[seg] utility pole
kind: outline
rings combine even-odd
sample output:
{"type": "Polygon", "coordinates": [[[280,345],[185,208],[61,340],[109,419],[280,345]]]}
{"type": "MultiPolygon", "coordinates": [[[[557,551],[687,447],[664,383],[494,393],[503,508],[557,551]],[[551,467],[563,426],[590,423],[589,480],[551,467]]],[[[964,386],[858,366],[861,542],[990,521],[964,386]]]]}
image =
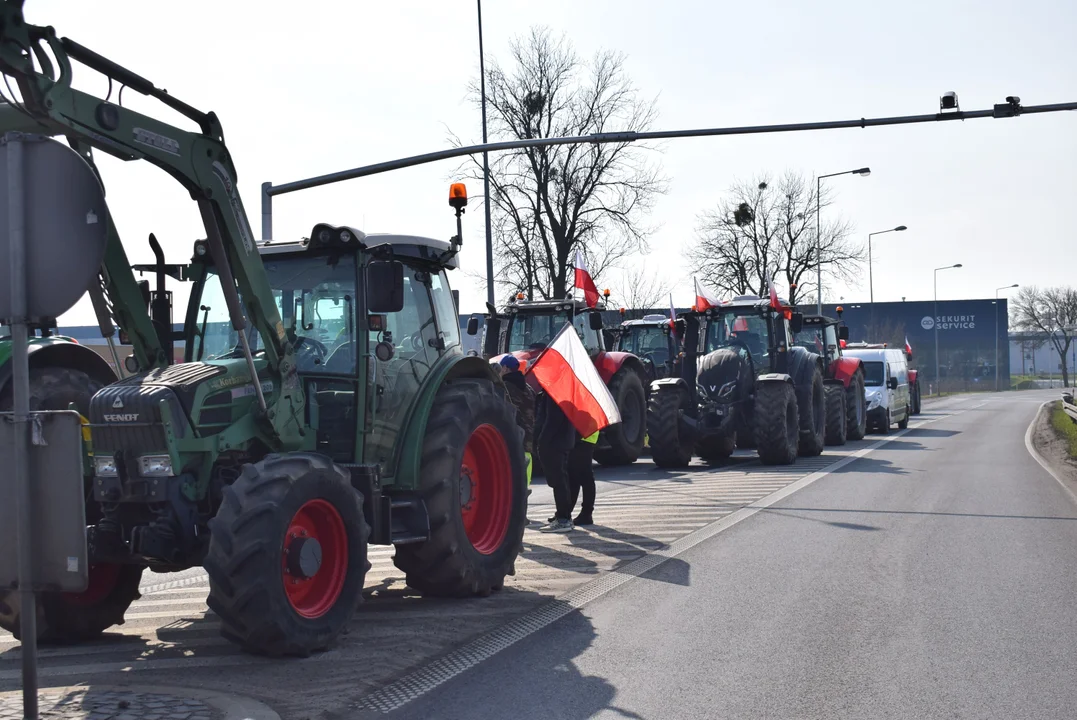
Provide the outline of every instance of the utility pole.
{"type": "MultiPolygon", "coordinates": [[[[494,292],[494,272],[492,238],[491,205],[489,175],[489,152],[484,149],[483,154],[486,258],[487,301],[492,307],[495,303],[494,292]]],[[[482,141],[484,145],[488,144],[484,61],[481,6],[481,0],[477,0],[479,52],[482,131],[482,141]]]]}

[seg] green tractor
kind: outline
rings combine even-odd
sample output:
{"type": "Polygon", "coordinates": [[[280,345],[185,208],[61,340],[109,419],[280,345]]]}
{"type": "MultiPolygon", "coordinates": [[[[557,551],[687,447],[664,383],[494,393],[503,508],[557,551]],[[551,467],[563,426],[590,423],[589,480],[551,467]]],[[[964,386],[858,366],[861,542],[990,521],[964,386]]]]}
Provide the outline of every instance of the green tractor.
{"type": "MultiPolygon", "coordinates": [[[[395,545],[395,561],[411,586],[428,595],[459,597],[488,594],[501,588],[521,548],[526,510],[526,481],[522,437],[511,402],[488,361],[463,355],[447,271],[457,267],[466,190],[454,184],[449,201],[456,211],[457,235],[449,242],[403,235],[366,235],[351,228],[317,224],[307,239],[282,243],[256,243],[236,188],[236,174],[215,114],[198,111],[138,76],[48,28],[25,24],[18,1],[0,4],[0,71],[18,83],[26,111],[52,135],[65,134],[125,160],[147,159],[183,184],[199,207],[207,237],[195,243],[192,260],[168,272],[193,285],[185,320],[185,363],[156,367],[137,357],[133,375],[96,391],[89,405],[93,476],[87,514],[91,569],[89,586],[77,604],[43,596],[38,628],[52,639],[71,642],[94,637],[123,619],[145,567],[164,573],[204,565],[210,580],[209,602],[224,635],[254,654],[303,656],[328,647],[347,624],[362,596],[369,543],[395,545]],[[188,132],[70,87],[72,59],[169,106],[198,125],[200,132],[188,132]],[[32,56],[55,58],[36,70],[32,56]]],[[[0,592],[0,626],[18,630],[17,594],[0,592]]],[[[125,294],[113,312],[140,311],[144,298],[125,294]]]]}

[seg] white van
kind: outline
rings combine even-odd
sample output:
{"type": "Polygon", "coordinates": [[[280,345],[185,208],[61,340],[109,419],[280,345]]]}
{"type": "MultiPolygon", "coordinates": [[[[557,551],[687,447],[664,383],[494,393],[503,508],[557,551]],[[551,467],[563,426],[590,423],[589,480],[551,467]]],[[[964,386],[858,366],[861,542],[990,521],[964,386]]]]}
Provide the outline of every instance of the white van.
{"type": "Polygon", "coordinates": [[[901,430],[907,428],[911,411],[911,404],[907,360],[902,349],[865,349],[848,347],[843,351],[843,355],[859,358],[863,362],[865,377],[865,390],[867,405],[867,423],[869,429],[875,428],[884,433],[888,433],[892,423],[896,423],[901,430]]]}

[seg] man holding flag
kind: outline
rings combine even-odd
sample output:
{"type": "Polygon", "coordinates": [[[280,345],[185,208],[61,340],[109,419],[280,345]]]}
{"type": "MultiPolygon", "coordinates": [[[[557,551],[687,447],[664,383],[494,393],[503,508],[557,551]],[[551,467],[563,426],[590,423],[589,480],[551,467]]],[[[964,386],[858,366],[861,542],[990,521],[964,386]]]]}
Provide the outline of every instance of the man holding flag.
{"type": "Polygon", "coordinates": [[[577,436],[589,439],[604,428],[621,421],[615,400],[609,392],[571,324],[566,323],[539,357],[528,366],[528,372],[543,390],[537,413],[536,434],[539,455],[555,498],[556,511],[553,519],[540,529],[545,532],[568,532],[575,528],[571,516],[574,504],[568,474],[569,455],[576,444],[577,436]]]}

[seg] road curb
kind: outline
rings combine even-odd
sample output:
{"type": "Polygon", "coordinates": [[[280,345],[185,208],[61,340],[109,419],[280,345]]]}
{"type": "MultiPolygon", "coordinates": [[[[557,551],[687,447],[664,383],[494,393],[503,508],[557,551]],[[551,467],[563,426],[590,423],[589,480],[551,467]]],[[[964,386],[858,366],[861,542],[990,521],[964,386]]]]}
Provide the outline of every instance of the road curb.
{"type": "Polygon", "coordinates": [[[1055,469],[1049,460],[1038,451],[1032,439],[1033,431],[1048,405],[1057,400],[1048,400],[1041,404],[1026,430],[1024,439],[1026,448],[1032,457],[1061,487],[1072,501],[1077,505],[1077,496],[1064,479],[1055,469]]]}
{"type": "MultiPolygon", "coordinates": [[[[92,684],[40,688],[39,695],[97,695],[109,693],[137,696],[158,696],[164,698],[183,699],[199,701],[218,712],[222,720],[280,720],[279,714],[263,703],[248,697],[209,690],[172,686],[144,685],[120,686],[92,684]]],[[[11,704],[13,699],[21,706],[21,690],[0,692],[0,707],[11,704]]],[[[78,713],[67,715],[58,712],[54,717],[79,717],[78,713]]],[[[83,712],[86,717],[98,715],[87,709],[83,712]]],[[[80,713],[81,708],[71,708],[80,713]]],[[[42,704],[42,712],[47,708],[42,704]]]]}

